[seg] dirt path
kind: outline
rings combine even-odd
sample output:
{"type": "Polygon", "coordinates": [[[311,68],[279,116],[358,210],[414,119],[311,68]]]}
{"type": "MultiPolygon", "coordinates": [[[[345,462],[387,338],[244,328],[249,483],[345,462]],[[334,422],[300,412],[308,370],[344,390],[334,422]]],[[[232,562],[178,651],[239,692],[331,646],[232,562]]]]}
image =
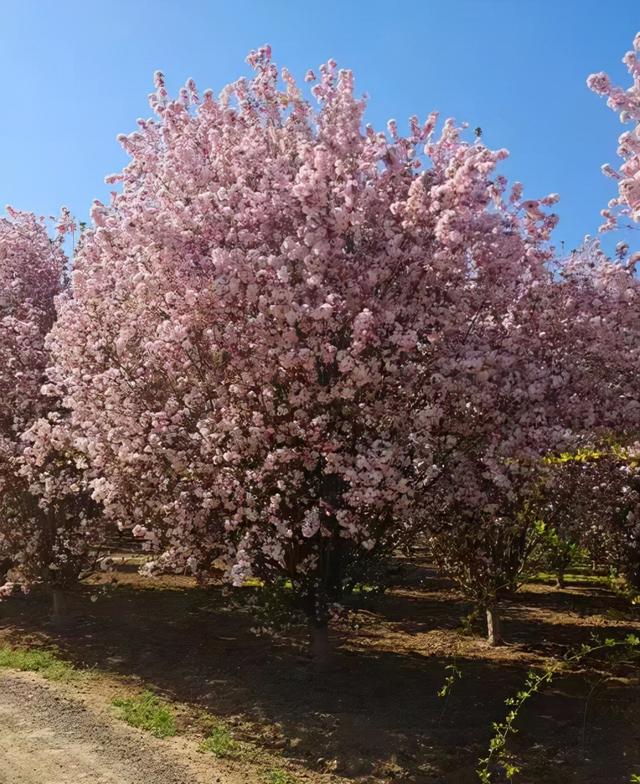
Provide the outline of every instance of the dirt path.
{"type": "Polygon", "coordinates": [[[161,741],[120,723],[105,711],[98,710],[35,675],[5,671],[0,676],[0,784],[149,784],[214,784],[232,784],[232,779],[215,771],[215,761],[198,762],[169,742],[161,741]]]}

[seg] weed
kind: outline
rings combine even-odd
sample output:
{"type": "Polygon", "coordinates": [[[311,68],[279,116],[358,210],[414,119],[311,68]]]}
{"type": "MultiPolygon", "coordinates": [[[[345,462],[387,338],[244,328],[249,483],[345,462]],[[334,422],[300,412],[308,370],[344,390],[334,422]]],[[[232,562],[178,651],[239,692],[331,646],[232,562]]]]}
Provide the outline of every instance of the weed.
{"type": "Polygon", "coordinates": [[[500,768],[510,783],[520,771],[513,758],[507,750],[507,739],[517,731],[514,724],[521,710],[526,702],[554,679],[563,666],[576,664],[589,655],[602,650],[622,649],[623,653],[628,651],[635,653],[640,647],[640,640],[636,635],[630,634],[624,640],[606,639],[593,645],[582,645],[577,652],[565,656],[564,660],[551,662],[540,673],[530,670],[527,675],[524,687],[513,697],[508,698],[505,702],[508,707],[507,714],[503,722],[493,722],[494,735],[491,739],[487,756],[479,760],[478,777],[482,784],[489,784],[492,780],[492,765],[500,768]]]}
{"type": "Polygon", "coordinates": [[[462,672],[457,665],[455,658],[451,661],[453,662],[445,666],[445,671],[448,672],[442,687],[437,691],[437,696],[444,699],[448,698],[456,681],[462,678],[462,672]]]}
{"type": "Polygon", "coordinates": [[[464,636],[473,636],[480,616],[480,608],[476,606],[471,609],[471,611],[460,618],[460,625],[457,631],[464,636]]]}
{"type": "Polygon", "coordinates": [[[272,769],[267,772],[264,779],[265,784],[296,784],[296,779],[282,769],[272,769]]]}
{"type": "Polygon", "coordinates": [[[209,736],[205,739],[201,745],[201,750],[207,752],[211,753],[220,758],[236,758],[242,753],[242,746],[233,737],[230,731],[224,724],[220,723],[213,728],[209,736]]]}
{"type": "Polygon", "coordinates": [[[16,648],[5,645],[0,645],[0,668],[4,667],[21,671],[37,672],[45,678],[54,681],[68,681],[79,677],[82,674],[69,663],[60,659],[53,651],[47,650],[16,648]]]}
{"type": "Polygon", "coordinates": [[[176,735],[176,722],[173,708],[167,703],[148,690],[138,696],[129,698],[116,698],[112,704],[120,710],[122,719],[132,726],[143,729],[160,738],[176,735]]]}

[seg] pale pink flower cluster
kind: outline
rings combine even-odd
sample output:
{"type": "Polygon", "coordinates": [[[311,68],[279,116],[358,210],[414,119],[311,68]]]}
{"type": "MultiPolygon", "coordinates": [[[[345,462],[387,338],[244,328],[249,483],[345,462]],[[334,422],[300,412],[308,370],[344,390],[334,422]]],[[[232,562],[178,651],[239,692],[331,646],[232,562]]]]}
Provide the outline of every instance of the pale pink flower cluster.
{"type": "MultiPolygon", "coordinates": [[[[44,340],[55,319],[54,301],[64,285],[66,260],[59,240],[51,241],[43,223],[31,215],[6,208],[10,217],[0,219],[0,560],[5,564],[1,578],[11,577],[0,591],[0,596],[10,595],[15,584],[26,586],[33,582],[60,584],[87,554],[96,532],[89,520],[81,489],[83,466],[76,463],[63,416],[56,411],[57,403],[48,396],[44,387],[49,360],[44,340]]],[[[62,222],[68,224],[69,214],[63,211],[62,222]]],[[[64,225],[61,234],[69,228],[64,225]]]]}
{"type": "Polygon", "coordinates": [[[633,49],[624,56],[623,61],[628,70],[633,83],[626,89],[613,85],[606,73],[592,74],[587,81],[588,86],[599,95],[606,96],[608,106],[619,114],[622,123],[630,123],[633,127],[619,137],[618,155],[624,160],[618,171],[608,164],[603,167],[603,172],[618,182],[618,196],[610,201],[607,208],[602,211],[605,222],[601,229],[606,230],[617,228],[619,216],[629,217],[633,222],[640,222],[640,32],[633,41],[633,49]]]}

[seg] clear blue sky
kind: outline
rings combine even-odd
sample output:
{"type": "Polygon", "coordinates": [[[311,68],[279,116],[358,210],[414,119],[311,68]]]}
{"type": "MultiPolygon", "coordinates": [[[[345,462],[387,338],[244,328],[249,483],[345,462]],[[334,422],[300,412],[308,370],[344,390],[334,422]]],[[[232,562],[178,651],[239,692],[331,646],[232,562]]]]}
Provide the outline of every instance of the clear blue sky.
{"type": "Polygon", "coordinates": [[[0,28],[0,75],[3,109],[0,125],[0,203],[51,215],[63,203],[85,219],[92,199],[108,195],[103,176],[122,167],[126,159],[114,137],[134,129],[136,117],[149,115],[147,100],[154,69],[164,70],[172,93],[192,75],[201,89],[211,87],[217,93],[223,85],[248,71],[243,59],[249,50],[267,42],[273,45],[275,59],[298,76],[331,57],[355,72],[357,89],[370,95],[368,119],[380,127],[392,116],[402,125],[413,112],[424,118],[432,109],[483,128],[485,142],[492,147],[507,147],[512,155],[504,170],[508,177],[522,180],[529,197],[559,192],[561,222],[555,238],[569,249],[599,225],[599,209],[613,193],[613,185],[600,174],[600,163],[615,160],[616,138],[622,129],[616,117],[586,88],[585,79],[591,71],[606,70],[615,78],[627,77],[620,60],[640,26],[640,0],[458,0],[405,3],[370,0],[325,0],[316,3],[273,0],[107,0],[103,2],[26,0],[4,3],[0,28]]]}

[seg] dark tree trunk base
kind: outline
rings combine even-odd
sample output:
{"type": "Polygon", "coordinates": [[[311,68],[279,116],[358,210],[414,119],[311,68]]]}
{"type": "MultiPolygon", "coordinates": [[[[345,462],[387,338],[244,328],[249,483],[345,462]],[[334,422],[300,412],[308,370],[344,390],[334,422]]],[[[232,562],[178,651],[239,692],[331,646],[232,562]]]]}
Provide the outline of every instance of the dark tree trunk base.
{"type": "Polygon", "coordinates": [[[321,670],[329,667],[331,663],[331,648],[328,631],[328,625],[323,625],[311,624],[310,629],[310,652],[312,660],[316,668],[321,670]]]}
{"type": "Polygon", "coordinates": [[[490,605],[486,607],[487,627],[487,641],[490,646],[494,647],[502,645],[504,642],[502,635],[501,621],[498,609],[496,605],[490,605]]]}
{"type": "Polygon", "coordinates": [[[640,566],[627,570],[625,577],[629,585],[636,590],[640,590],[640,566]]]}
{"type": "Polygon", "coordinates": [[[54,625],[58,626],[62,626],[70,622],[70,617],[68,597],[65,591],[59,587],[53,587],[51,590],[51,597],[52,601],[51,608],[51,620],[54,625]]]}

